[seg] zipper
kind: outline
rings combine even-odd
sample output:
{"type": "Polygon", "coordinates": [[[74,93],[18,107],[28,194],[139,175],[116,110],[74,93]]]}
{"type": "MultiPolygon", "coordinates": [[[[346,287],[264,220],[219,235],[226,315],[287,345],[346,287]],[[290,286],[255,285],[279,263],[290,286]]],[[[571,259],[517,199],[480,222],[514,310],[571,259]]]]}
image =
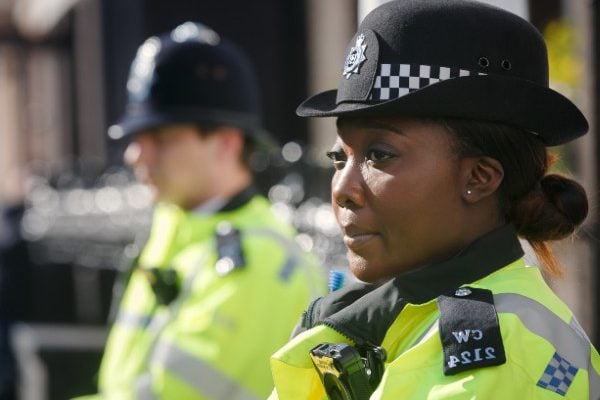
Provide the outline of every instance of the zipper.
{"type": "Polygon", "coordinates": [[[313,318],[314,310],[317,304],[322,298],[323,297],[320,297],[311,302],[307,309],[303,311],[302,318],[302,322],[301,326],[306,329],[310,329],[312,328],[314,323],[313,318]]]}
{"type": "MultiPolygon", "coordinates": [[[[321,296],[313,301],[303,313],[301,326],[307,330],[312,328],[315,326],[314,315],[315,310],[317,305],[322,298],[321,296]]],[[[352,334],[338,326],[328,321],[322,321],[319,323],[327,326],[340,334],[358,346],[370,343],[363,338],[352,334]]]]}

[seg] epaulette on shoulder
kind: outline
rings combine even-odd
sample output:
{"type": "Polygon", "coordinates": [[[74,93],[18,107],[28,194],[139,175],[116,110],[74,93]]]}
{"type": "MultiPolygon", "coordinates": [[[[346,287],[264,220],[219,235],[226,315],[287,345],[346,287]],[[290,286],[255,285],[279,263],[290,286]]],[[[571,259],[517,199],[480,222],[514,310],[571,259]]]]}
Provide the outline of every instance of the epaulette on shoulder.
{"type": "Polygon", "coordinates": [[[219,275],[224,276],[229,274],[234,271],[244,267],[246,264],[242,246],[240,231],[232,226],[229,222],[224,221],[218,224],[216,231],[216,248],[218,256],[215,265],[215,270],[219,275]]]}
{"type": "Polygon", "coordinates": [[[505,353],[492,292],[488,290],[469,287],[461,287],[453,293],[439,296],[437,300],[440,314],[439,321],[439,333],[443,347],[444,359],[444,375],[452,375],[467,370],[503,364],[506,362],[505,353]]]}

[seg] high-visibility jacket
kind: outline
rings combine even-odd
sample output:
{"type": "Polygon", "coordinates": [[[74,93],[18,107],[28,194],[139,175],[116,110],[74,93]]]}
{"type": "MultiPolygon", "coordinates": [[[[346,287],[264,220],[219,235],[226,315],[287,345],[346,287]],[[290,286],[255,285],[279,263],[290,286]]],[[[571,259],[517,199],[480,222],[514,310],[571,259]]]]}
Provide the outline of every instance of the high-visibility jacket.
{"type": "Polygon", "coordinates": [[[186,212],[176,206],[163,204],[156,207],[149,239],[130,278],[108,340],[99,375],[99,397],[114,400],[129,399],[264,399],[273,387],[269,367],[269,356],[289,339],[298,314],[326,288],[322,273],[313,260],[296,245],[292,228],[278,221],[270,210],[270,203],[263,197],[244,192],[219,211],[208,215],[186,212]],[[165,271],[170,271],[170,282],[157,282],[165,271]]]}
{"type": "Polygon", "coordinates": [[[585,399],[598,400],[600,396],[600,358],[569,309],[546,284],[538,268],[525,263],[522,250],[513,228],[509,225],[481,237],[458,256],[450,260],[411,271],[380,286],[358,285],[343,289],[313,303],[304,315],[301,332],[272,357],[271,364],[275,387],[270,399],[290,400],[325,399],[324,387],[309,355],[310,350],[323,343],[346,343],[357,347],[366,343],[384,348],[387,354],[381,379],[369,399],[499,399],[585,399]],[[470,299],[475,294],[489,295],[489,304],[476,298],[470,299]],[[483,320],[488,320],[491,334],[482,329],[483,320]],[[491,312],[481,313],[480,308],[491,312]]]}

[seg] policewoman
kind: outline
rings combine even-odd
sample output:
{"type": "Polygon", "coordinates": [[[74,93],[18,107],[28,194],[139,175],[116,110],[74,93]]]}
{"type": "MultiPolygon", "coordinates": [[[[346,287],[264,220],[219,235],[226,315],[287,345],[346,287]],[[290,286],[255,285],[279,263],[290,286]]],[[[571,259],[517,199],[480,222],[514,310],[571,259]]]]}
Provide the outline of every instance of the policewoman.
{"type": "Polygon", "coordinates": [[[257,84],[248,59],[238,48],[204,25],[188,22],[159,37],[151,37],[140,47],[133,62],[127,87],[129,98],[124,118],[108,132],[115,138],[124,137],[130,140],[124,156],[138,179],[149,187],[156,203],[150,236],[132,271],[108,340],[99,375],[99,397],[109,399],[258,399],[267,397],[273,385],[269,368],[269,356],[287,341],[299,314],[325,286],[319,268],[295,243],[293,229],[276,218],[270,210],[270,203],[253,189],[248,157],[253,148],[272,144],[260,121],[257,84]]]}
{"type": "Polygon", "coordinates": [[[566,98],[549,88],[546,47],[540,34],[526,21],[506,11],[477,2],[458,0],[395,0],[378,7],[365,18],[350,42],[338,89],[317,94],[300,105],[296,113],[305,117],[337,117],[338,140],[328,154],[333,161],[332,204],[346,244],[350,269],[360,281],[313,302],[305,312],[295,337],[270,359],[275,386],[270,399],[290,400],[319,399],[600,399],[600,358],[567,306],[549,289],[542,275],[557,276],[561,271],[547,243],[570,235],[588,214],[584,189],[572,179],[547,172],[552,160],[546,148],[568,142],[585,134],[589,127],[580,111],[566,98]],[[530,242],[541,265],[526,264],[519,237],[530,242]]]}

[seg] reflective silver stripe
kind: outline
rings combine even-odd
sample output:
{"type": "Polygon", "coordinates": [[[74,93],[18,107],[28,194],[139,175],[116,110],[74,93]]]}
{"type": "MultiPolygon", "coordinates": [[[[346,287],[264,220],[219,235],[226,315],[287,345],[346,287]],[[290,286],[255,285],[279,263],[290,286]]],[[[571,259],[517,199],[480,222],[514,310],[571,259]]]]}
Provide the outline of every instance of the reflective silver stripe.
{"type": "Polygon", "coordinates": [[[302,270],[307,282],[309,290],[309,297],[311,300],[316,298],[321,295],[321,292],[311,269],[307,262],[302,262],[305,257],[304,251],[301,248],[295,241],[284,235],[274,230],[266,229],[254,229],[250,228],[242,231],[252,234],[268,236],[278,241],[288,252],[288,258],[283,266],[280,270],[279,276],[281,280],[288,281],[295,271],[298,266],[303,266],[302,270]]]}
{"type": "Polygon", "coordinates": [[[560,356],[565,358],[576,367],[586,370],[589,376],[590,392],[590,399],[597,400],[600,396],[600,378],[591,363],[591,344],[577,322],[566,323],[555,314],[539,302],[524,296],[516,294],[503,293],[494,295],[494,300],[497,313],[511,313],[517,315],[525,327],[532,332],[548,341],[560,356]]]}
{"type": "Polygon", "coordinates": [[[160,341],[156,346],[154,354],[151,363],[157,363],[196,390],[201,394],[211,399],[236,400],[253,400],[258,398],[250,393],[244,388],[227,376],[202,360],[168,343],[160,341]]]}
{"type": "Polygon", "coordinates": [[[131,313],[124,311],[120,311],[117,315],[115,322],[117,324],[125,326],[129,328],[138,329],[143,329],[148,326],[153,316],[147,315],[143,315],[131,313]]]}
{"type": "Polygon", "coordinates": [[[302,252],[299,246],[294,241],[282,234],[274,230],[257,228],[255,229],[250,228],[242,230],[242,232],[252,235],[262,236],[266,236],[274,239],[286,249],[288,253],[288,257],[280,270],[279,276],[281,280],[288,281],[293,274],[300,261],[302,252]]]}
{"type": "Polygon", "coordinates": [[[573,330],[574,329],[586,342],[590,342],[590,341],[586,333],[577,320],[573,315],[569,324],[573,330]]]}
{"type": "MultiPolygon", "coordinates": [[[[184,281],[181,293],[168,307],[168,311],[155,316],[154,315],[146,329],[146,331],[153,335],[147,359],[151,359],[152,355],[156,348],[156,344],[161,333],[172,319],[176,317],[182,302],[186,299],[190,292],[195,279],[200,270],[204,267],[204,263],[207,257],[207,254],[204,254],[195,261],[196,265],[191,276],[184,281]]],[[[148,372],[145,376],[151,381],[152,379],[151,375],[148,372]]]]}
{"type": "Polygon", "coordinates": [[[588,370],[589,375],[590,395],[590,400],[596,400],[600,399],[600,376],[596,370],[590,364],[590,368],[588,370]]]}
{"type": "Polygon", "coordinates": [[[150,373],[147,373],[137,378],[134,384],[134,391],[136,400],[160,400],[154,393],[152,387],[152,377],[150,373]]]}
{"type": "MultiPolygon", "coordinates": [[[[600,376],[594,368],[590,363],[588,370],[589,372],[590,398],[591,399],[600,399],[600,376]]],[[[571,320],[569,325],[582,337],[588,342],[590,341],[587,335],[575,317],[573,316],[571,320]]]]}
{"type": "Polygon", "coordinates": [[[313,272],[307,263],[302,262],[305,256],[303,251],[297,243],[288,237],[274,230],[266,229],[255,229],[249,228],[242,231],[250,234],[268,236],[278,241],[288,252],[288,258],[281,269],[279,276],[281,280],[288,281],[295,271],[298,266],[303,266],[302,271],[303,270],[309,289],[309,293],[310,299],[314,299],[321,295],[319,288],[320,286],[316,281],[315,277],[312,276],[313,272]]]}
{"type": "Polygon", "coordinates": [[[570,363],[575,365],[576,367],[581,368],[589,364],[590,348],[590,344],[575,331],[570,325],[565,322],[539,302],[518,294],[505,294],[494,294],[495,305],[497,312],[516,314],[528,330],[545,339],[551,344],[562,357],[566,357],[570,363]]]}
{"type": "Polygon", "coordinates": [[[314,271],[309,267],[308,262],[302,262],[305,258],[305,253],[295,241],[289,237],[273,229],[263,228],[256,228],[249,227],[240,229],[243,234],[261,236],[265,236],[275,240],[287,251],[287,258],[280,269],[279,274],[280,280],[287,282],[293,275],[296,269],[301,266],[308,284],[309,294],[309,299],[314,299],[321,295],[320,285],[317,280],[313,275],[314,271]]]}
{"type": "Polygon", "coordinates": [[[430,326],[427,330],[425,330],[423,334],[417,339],[411,347],[411,348],[420,344],[429,338],[433,333],[439,329],[439,319],[436,319],[430,326]]]}
{"type": "Polygon", "coordinates": [[[167,313],[162,313],[160,314],[155,316],[151,321],[147,328],[147,332],[152,332],[157,334],[161,332],[170,320],[170,315],[167,313]]]}
{"type": "Polygon", "coordinates": [[[144,315],[137,315],[132,313],[120,312],[117,317],[115,324],[134,329],[146,330],[152,332],[159,332],[168,321],[169,315],[165,313],[152,316],[144,315]]]}

